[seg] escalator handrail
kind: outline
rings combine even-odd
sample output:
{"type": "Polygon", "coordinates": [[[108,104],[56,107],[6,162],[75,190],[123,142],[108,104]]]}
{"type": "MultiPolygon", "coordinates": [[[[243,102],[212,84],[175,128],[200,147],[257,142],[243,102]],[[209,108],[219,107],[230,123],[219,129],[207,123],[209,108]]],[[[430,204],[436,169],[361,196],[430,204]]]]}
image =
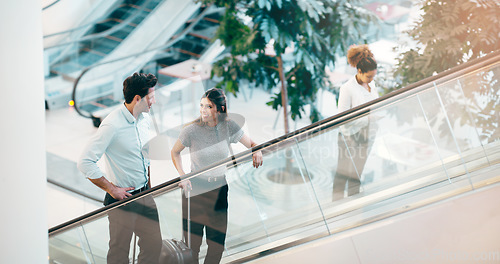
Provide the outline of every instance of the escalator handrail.
{"type": "MultiPolygon", "coordinates": [[[[146,5],[153,0],[146,0],[142,5],[140,9],[139,9],[131,16],[124,20],[119,24],[101,32],[85,36],[76,40],[60,43],[44,48],[44,50],[53,49],[51,48],[59,47],[81,42],[86,41],[92,40],[105,37],[114,33],[122,29],[128,25],[132,21],[137,17],[146,9],[146,5]]],[[[44,38],[67,33],[75,31],[81,28],[87,27],[95,24],[106,19],[99,18],[92,22],[82,25],[76,27],[68,30],[55,33],[44,36],[44,38]]]]}
{"type": "Polygon", "coordinates": [[[56,0],[46,6],[44,7],[42,7],[42,11],[44,11],[49,8],[53,6],[62,0],[56,0]]]}
{"type": "Polygon", "coordinates": [[[196,25],[205,16],[211,12],[216,8],[211,5],[206,8],[188,25],[180,34],[176,35],[166,43],[162,45],[139,52],[133,54],[118,58],[108,61],[97,63],[89,66],[84,69],[81,73],[75,80],[73,87],[71,101],[72,99],[74,103],[74,107],[76,112],[83,117],[89,118],[93,118],[95,116],[85,114],[79,109],[78,104],[76,98],[76,93],[78,85],[80,81],[87,72],[96,67],[111,63],[113,63],[124,60],[132,58],[138,57],[147,53],[158,51],[162,50],[167,49],[174,45],[185,37],[196,25]]]}
{"type": "MultiPolygon", "coordinates": [[[[217,167],[234,164],[232,162],[239,162],[245,159],[251,159],[251,155],[257,151],[272,151],[272,147],[276,146],[278,147],[283,146],[279,143],[292,139],[296,139],[302,136],[309,136],[358,116],[371,111],[372,107],[377,108],[383,107],[376,105],[382,102],[392,102],[392,100],[401,96],[410,96],[420,91],[427,89],[426,85],[431,85],[436,81],[444,82],[491,65],[500,61],[500,50],[486,55],[481,58],[475,59],[438,74],[412,84],[404,88],[397,90],[364,104],[345,111],[297,130],[258,145],[250,149],[246,150],[213,164],[206,168],[183,175],[182,180],[193,178],[210,170],[217,167]]],[[[169,181],[154,187],[146,191],[126,199],[98,209],[94,211],[49,229],[49,237],[55,235],[71,228],[83,222],[87,222],[100,217],[105,213],[113,209],[137,200],[147,195],[157,195],[166,192],[170,190],[179,188],[178,184],[182,179],[178,177],[169,181]]]]}

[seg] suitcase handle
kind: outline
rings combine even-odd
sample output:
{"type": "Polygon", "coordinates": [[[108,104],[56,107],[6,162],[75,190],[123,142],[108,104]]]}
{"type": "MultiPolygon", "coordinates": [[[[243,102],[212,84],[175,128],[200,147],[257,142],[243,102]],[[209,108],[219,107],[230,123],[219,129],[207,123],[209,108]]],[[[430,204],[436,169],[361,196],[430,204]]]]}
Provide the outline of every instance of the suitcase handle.
{"type": "Polygon", "coordinates": [[[188,232],[187,232],[188,234],[187,243],[189,248],[191,248],[191,223],[190,210],[191,212],[190,205],[190,191],[188,187],[187,190],[188,188],[187,192],[188,212],[187,211],[188,216],[186,217],[188,217],[187,221],[188,227],[187,226],[188,232]]]}

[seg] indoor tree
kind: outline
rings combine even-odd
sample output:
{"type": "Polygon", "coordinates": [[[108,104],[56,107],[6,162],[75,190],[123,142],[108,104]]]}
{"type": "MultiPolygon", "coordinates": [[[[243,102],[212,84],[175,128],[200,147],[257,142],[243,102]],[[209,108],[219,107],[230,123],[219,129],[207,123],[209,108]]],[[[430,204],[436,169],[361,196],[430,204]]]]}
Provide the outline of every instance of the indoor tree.
{"type": "Polygon", "coordinates": [[[277,110],[281,106],[284,113],[285,133],[289,133],[288,110],[289,105],[292,119],[300,118],[306,113],[305,106],[311,105],[309,116],[312,122],[319,120],[319,114],[313,103],[319,89],[328,86],[324,67],[334,65],[336,55],[344,56],[349,46],[366,42],[365,31],[370,23],[376,23],[378,19],[374,14],[362,7],[363,1],[357,0],[202,0],[207,4],[213,4],[226,7],[226,12],[222,20],[216,36],[230,51],[229,55],[214,63],[212,74],[222,78],[217,86],[235,95],[239,93],[240,82],[244,80],[269,90],[279,86],[279,92],[275,93],[267,104],[277,110]]]}
{"type": "Polygon", "coordinates": [[[500,49],[500,2],[487,0],[424,0],[420,2],[423,14],[410,30],[406,32],[414,42],[411,46],[416,46],[401,54],[395,73],[395,77],[400,80],[400,86],[405,86],[451,68],[472,59],[480,57],[486,54],[500,49]]]}
{"type": "MultiPolygon", "coordinates": [[[[399,88],[444,71],[473,59],[481,57],[489,53],[500,50],[500,2],[487,0],[421,0],[422,16],[407,33],[414,43],[412,48],[400,55],[394,77],[399,81],[399,88]]],[[[499,139],[500,129],[500,117],[497,112],[500,102],[500,97],[498,93],[499,79],[500,72],[496,69],[477,74],[473,77],[462,80],[458,89],[441,89],[444,104],[456,109],[447,111],[450,119],[457,125],[468,125],[476,127],[480,140],[487,143],[499,139]],[[463,90],[460,95],[463,100],[457,100],[456,90],[463,90]],[[470,113],[463,113],[465,108],[470,113]]],[[[448,126],[444,123],[438,126],[442,134],[448,133],[448,126]]],[[[398,118],[402,122],[408,121],[412,118],[411,114],[398,118]]],[[[414,113],[417,111],[398,111],[402,113],[414,113]]],[[[432,125],[436,122],[435,118],[430,120],[432,125]]]]}
{"type": "MultiPolygon", "coordinates": [[[[280,91],[274,93],[267,104],[277,110],[281,107],[283,111],[285,135],[290,132],[288,108],[293,121],[307,113],[305,106],[310,105],[309,117],[313,123],[321,118],[314,104],[318,90],[329,86],[325,70],[327,66],[333,67],[336,56],[345,56],[350,45],[366,43],[366,30],[370,24],[378,22],[378,18],[371,12],[362,7],[363,1],[359,0],[201,0],[206,4],[214,4],[227,9],[215,36],[230,50],[229,54],[213,64],[212,74],[221,78],[217,86],[235,95],[239,92],[240,82],[244,81],[271,91],[278,86],[280,91]]],[[[289,147],[285,151],[285,167],[279,167],[272,172],[270,177],[281,183],[288,182],[302,181],[301,175],[293,165],[289,147]]]]}

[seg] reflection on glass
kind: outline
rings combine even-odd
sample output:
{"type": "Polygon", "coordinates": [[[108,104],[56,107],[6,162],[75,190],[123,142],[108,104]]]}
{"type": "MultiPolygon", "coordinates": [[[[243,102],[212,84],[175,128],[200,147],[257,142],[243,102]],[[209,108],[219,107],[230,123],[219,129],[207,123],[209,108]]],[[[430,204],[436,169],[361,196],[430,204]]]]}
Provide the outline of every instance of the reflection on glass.
{"type": "MultiPolygon", "coordinates": [[[[225,201],[219,201],[221,192],[227,192],[227,231],[222,262],[227,262],[257,255],[260,251],[271,249],[296,242],[301,239],[310,239],[336,233],[371,221],[375,218],[398,212],[417,203],[435,198],[431,191],[439,191],[439,195],[454,195],[471,189],[485,179],[473,175],[481,169],[498,163],[499,131],[498,124],[499,86],[498,77],[500,67],[496,66],[483,71],[470,73],[447,82],[437,82],[409,95],[402,94],[398,99],[388,103],[383,101],[371,106],[370,110],[350,118],[339,124],[335,121],[314,128],[296,136],[281,140],[262,149],[264,164],[259,170],[252,167],[251,153],[246,153],[219,166],[227,168],[223,185],[197,203],[216,208],[225,201]],[[359,193],[352,192],[350,197],[345,187],[339,200],[332,201],[337,171],[349,162],[355,164],[350,169],[359,180],[359,193]],[[351,139],[346,139],[347,129],[364,123],[358,133],[365,127],[366,131],[351,139]],[[366,155],[363,159],[364,167],[356,164],[356,147],[365,146],[366,155]],[[344,144],[348,159],[344,159],[338,154],[344,144]]],[[[50,237],[50,259],[63,263],[87,262],[96,263],[105,263],[108,246],[109,213],[99,215],[96,221],[84,221],[76,227],[50,237]]],[[[158,210],[161,239],[171,239],[182,240],[185,235],[183,224],[186,220],[186,200],[177,185],[158,190],[154,198],[158,210]]],[[[206,221],[206,216],[190,215],[193,223],[206,221]]],[[[194,182],[207,170],[188,174],[194,182]]],[[[207,254],[207,245],[201,245],[199,258],[203,259],[207,254]]],[[[130,260],[139,256],[129,255],[130,260]]],[[[160,152],[158,157],[167,157],[160,152]]],[[[192,213],[200,210],[192,208],[192,213]]],[[[209,219],[219,219],[215,216],[209,219]]]]}
{"type": "Polygon", "coordinates": [[[138,245],[140,249],[138,257],[139,263],[153,263],[157,262],[160,255],[161,247],[161,235],[158,214],[156,204],[151,196],[146,196],[142,198],[115,209],[108,212],[109,228],[110,237],[107,258],[108,263],[125,263],[129,262],[130,244],[134,235],[138,237],[138,245]]]}
{"type": "MultiPolygon", "coordinates": [[[[227,244],[228,254],[237,250],[248,249],[259,246],[263,243],[271,243],[292,235],[299,237],[307,237],[311,235],[305,227],[309,224],[323,222],[323,216],[318,204],[318,195],[330,195],[323,190],[314,190],[312,182],[321,182],[324,178],[320,171],[312,167],[306,167],[299,149],[293,140],[287,142],[282,142],[283,147],[276,151],[264,156],[264,166],[256,170],[252,168],[250,162],[239,164],[228,171],[230,196],[228,236],[227,244]]],[[[314,232],[322,232],[327,231],[327,227],[323,224],[314,232]]]]}
{"type": "Polygon", "coordinates": [[[370,120],[367,116],[362,118],[358,118],[355,122],[351,122],[340,127],[340,132],[338,135],[338,142],[337,146],[338,150],[338,156],[337,167],[334,175],[332,200],[335,201],[344,198],[344,192],[347,191],[347,196],[351,196],[360,192],[361,179],[368,156],[373,145],[376,134],[376,130],[375,123],[370,124],[370,120]]]}
{"type": "MultiPolygon", "coordinates": [[[[479,71],[457,80],[457,85],[462,94],[462,104],[467,112],[467,119],[463,115],[456,117],[457,121],[465,126],[470,126],[474,127],[476,135],[479,139],[480,143],[483,147],[483,150],[488,157],[490,154],[490,146],[500,139],[500,116],[498,113],[498,108],[500,104],[500,95],[498,91],[500,90],[500,67],[496,65],[484,71],[479,71]]],[[[456,113],[449,113],[455,117],[456,113]]]]}
{"type": "Polygon", "coordinates": [[[103,253],[101,252],[92,252],[88,250],[89,246],[90,246],[81,226],[76,226],[75,228],[51,237],[49,239],[49,263],[87,263],[91,262],[96,263],[105,263],[105,258],[96,254],[103,253]]]}

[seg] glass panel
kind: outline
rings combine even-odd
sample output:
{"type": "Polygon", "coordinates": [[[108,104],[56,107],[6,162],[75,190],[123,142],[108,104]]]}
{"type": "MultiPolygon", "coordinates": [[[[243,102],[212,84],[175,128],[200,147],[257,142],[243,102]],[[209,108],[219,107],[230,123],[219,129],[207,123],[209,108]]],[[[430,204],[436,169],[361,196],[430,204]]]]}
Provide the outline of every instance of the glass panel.
{"type": "Polygon", "coordinates": [[[369,138],[373,145],[372,149],[368,154],[365,171],[366,176],[371,170],[373,174],[373,181],[368,176],[365,180],[364,187],[365,191],[372,189],[377,190],[379,186],[385,189],[389,183],[396,184],[421,178],[423,176],[433,173],[442,173],[443,169],[441,165],[440,154],[432,134],[429,130],[428,124],[426,120],[426,116],[422,110],[418,96],[414,95],[407,98],[402,99],[371,112],[371,114],[368,118],[370,127],[369,132],[369,138]]]}
{"type": "Polygon", "coordinates": [[[470,105],[461,88],[460,81],[453,80],[436,86],[436,88],[449,121],[449,125],[453,131],[454,140],[456,143],[459,153],[466,164],[468,170],[475,170],[478,166],[481,167],[488,163],[475,125],[476,122],[472,118],[469,106],[470,105]]]}
{"type": "Polygon", "coordinates": [[[417,96],[413,95],[396,101],[378,108],[374,108],[367,114],[360,115],[338,125],[308,136],[299,143],[306,164],[318,172],[315,177],[322,179],[312,182],[323,211],[332,231],[341,230],[354,224],[350,213],[360,208],[364,212],[377,208],[377,204],[381,204],[387,199],[412,192],[420,188],[437,183],[447,182],[447,175],[443,168],[440,156],[441,150],[437,148],[417,96]]]}
{"type": "Polygon", "coordinates": [[[50,237],[50,259],[56,263],[106,263],[110,245],[114,245],[114,250],[110,255],[119,259],[123,263],[131,263],[132,259],[143,258],[144,263],[153,263],[147,258],[155,255],[159,257],[161,246],[161,239],[174,238],[178,240],[182,240],[180,191],[177,189],[154,199],[150,195],[109,211],[100,218],[87,222],[80,227],[68,230],[50,237]],[[115,230],[113,236],[116,240],[110,241],[110,229],[115,230]],[[141,258],[140,245],[147,249],[141,258]],[[132,234],[136,229],[137,238],[132,234]]]}
{"type": "MultiPolygon", "coordinates": [[[[494,122],[490,125],[486,120],[495,120],[498,103],[498,69],[494,68],[482,74],[475,73],[444,83],[429,86],[417,93],[409,95],[402,94],[393,100],[380,102],[358,113],[338,124],[338,120],[314,126],[303,133],[267,146],[263,149],[264,165],[257,169],[253,168],[250,152],[237,156],[237,160],[211,167],[197,174],[188,174],[190,182],[211,187],[191,194],[191,232],[196,233],[198,223],[210,223],[222,228],[225,217],[218,209],[224,210],[225,196],[220,194],[227,191],[227,233],[224,246],[223,261],[231,261],[303,239],[310,239],[338,232],[411,208],[415,204],[419,205],[471,190],[469,174],[474,181],[474,174],[480,168],[498,163],[498,126],[494,122]],[[203,174],[223,168],[226,177],[214,179],[203,174]],[[334,197],[335,182],[340,182],[340,199],[334,197]],[[471,86],[484,81],[484,90],[471,86]],[[205,215],[204,208],[218,208],[205,215]],[[347,174],[343,182],[337,178],[339,174],[347,174]],[[352,178],[353,189],[349,190],[349,185],[352,178]]],[[[146,222],[148,238],[153,240],[152,245],[159,245],[162,239],[183,239],[183,219],[187,219],[187,200],[177,186],[169,186],[157,191],[154,198],[147,196],[100,215],[93,220],[86,220],[69,230],[50,235],[50,259],[62,263],[105,263],[110,238],[109,227],[114,217],[121,219],[136,219],[146,222]],[[151,209],[158,214],[158,220],[144,217],[142,213],[151,209]],[[136,216],[132,211],[142,212],[136,216]]],[[[130,244],[125,255],[128,261],[142,257],[129,232],[130,244]]],[[[198,233],[201,244],[199,258],[204,259],[207,253],[208,232],[203,239],[198,233]]],[[[168,130],[168,126],[159,126],[168,130]]]]}
{"type": "Polygon", "coordinates": [[[175,189],[175,190],[156,196],[154,199],[158,208],[159,218],[162,235],[163,238],[166,238],[179,240],[183,240],[182,227],[182,216],[181,214],[182,210],[181,197],[182,194],[180,189],[175,189]]]}
{"type": "Polygon", "coordinates": [[[108,245],[110,236],[109,235],[109,223],[107,217],[105,217],[94,221],[83,224],[81,229],[85,235],[87,246],[85,248],[88,253],[87,254],[92,261],[89,263],[106,263],[106,258],[109,247],[108,245]]]}
{"type": "MultiPolygon", "coordinates": [[[[269,242],[268,237],[268,229],[266,221],[268,217],[264,208],[258,203],[262,198],[261,193],[255,184],[254,173],[260,174],[262,167],[258,169],[253,168],[250,162],[239,164],[228,170],[226,174],[229,188],[228,199],[229,208],[228,209],[228,222],[226,244],[226,255],[231,255],[237,253],[243,249],[249,249],[253,247],[258,246],[263,243],[269,242]]],[[[264,163],[268,159],[264,156],[264,163]]]]}
{"type": "Polygon", "coordinates": [[[432,135],[435,139],[438,149],[440,155],[447,173],[450,180],[454,177],[462,175],[468,171],[466,166],[463,162],[463,157],[462,152],[459,147],[460,145],[459,138],[457,138],[451,126],[451,122],[448,118],[447,113],[443,107],[442,98],[437,92],[439,91],[434,88],[430,88],[430,89],[420,93],[418,97],[427,118],[432,135]]]}
{"type": "Polygon", "coordinates": [[[467,125],[475,127],[476,137],[479,137],[480,144],[484,147],[483,151],[487,154],[489,163],[494,164],[498,162],[499,157],[495,157],[494,153],[498,153],[500,134],[500,116],[498,110],[500,103],[500,84],[499,80],[500,76],[500,64],[496,64],[485,70],[472,73],[458,80],[457,84],[460,88],[464,98],[463,103],[466,107],[468,116],[467,125]]]}
{"type": "MultiPolygon", "coordinates": [[[[96,249],[90,245],[83,227],[79,226],[51,237],[49,239],[49,263],[105,263],[105,256],[107,249],[107,245],[101,249],[96,249]],[[105,250],[103,256],[102,250],[105,250]],[[101,257],[104,256],[104,259],[101,257]]],[[[102,241],[107,241],[104,237],[102,241]]]]}
{"type": "Polygon", "coordinates": [[[228,179],[229,193],[228,199],[229,205],[229,217],[225,256],[229,258],[233,255],[268,244],[277,245],[285,244],[292,235],[296,239],[305,238],[319,234],[328,234],[315,192],[310,183],[321,177],[315,178],[311,176],[315,171],[304,164],[298,149],[293,140],[279,143],[274,152],[264,152],[264,165],[256,170],[252,165],[251,160],[239,163],[228,170],[226,174],[228,179]]]}

